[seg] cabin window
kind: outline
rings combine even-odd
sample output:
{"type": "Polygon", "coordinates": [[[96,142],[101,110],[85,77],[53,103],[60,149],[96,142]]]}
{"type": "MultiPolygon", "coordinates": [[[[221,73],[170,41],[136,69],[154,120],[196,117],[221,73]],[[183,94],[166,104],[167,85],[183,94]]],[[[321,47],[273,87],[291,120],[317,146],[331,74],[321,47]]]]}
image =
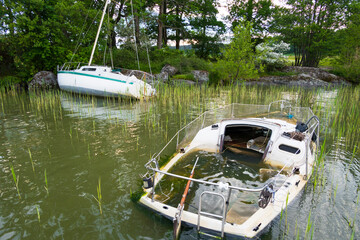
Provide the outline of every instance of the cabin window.
{"type": "Polygon", "coordinates": [[[96,68],[83,68],[82,71],[96,71],[96,68]]]}
{"type": "Polygon", "coordinates": [[[284,144],[280,144],[282,145],[279,145],[279,149],[283,151],[290,152],[288,153],[298,154],[300,153],[300,149],[299,149],[295,147],[289,146],[284,144]]]}

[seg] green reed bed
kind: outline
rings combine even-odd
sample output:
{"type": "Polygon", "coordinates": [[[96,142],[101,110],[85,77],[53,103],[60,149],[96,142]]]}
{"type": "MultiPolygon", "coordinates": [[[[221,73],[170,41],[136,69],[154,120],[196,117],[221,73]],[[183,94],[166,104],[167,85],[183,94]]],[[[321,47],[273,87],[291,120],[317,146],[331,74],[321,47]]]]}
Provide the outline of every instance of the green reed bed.
{"type": "MultiPolygon", "coordinates": [[[[313,174],[305,190],[307,194],[314,193],[315,196],[311,203],[313,207],[319,204],[316,197],[324,192],[326,185],[333,184],[329,199],[334,206],[341,196],[340,192],[341,188],[336,182],[332,169],[327,169],[330,165],[327,161],[330,152],[334,146],[340,148],[344,147],[352,154],[347,164],[346,174],[357,164],[360,148],[359,144],[360,140],[360,87],[335,89],[336,94],[325,101],[332,101],[325,108],[322,100],[324,92],[334,92],[334,89],[308,89],[272,86],[264,87],[238,85],[226,86],[182,86],[157,85],[157,96],[146,101],[136,101],[132,99],[114,98],[99,98],[92,96],[71,94],[59,91],[31,92],[27,94],[21,92],[0,90],[1,111],[0,118],[6,115],[12,107],[16,107],[25,116],[30,114],[35,115],[39,122],[43,121],[47,129],[54,129],[58,132],[63,132],[72,143],[70,145],[83,145],[83,153],[84,159],[94,163],[99,150],[96,150],[94,140],[107,133],[109,137],[117,135],[125,138],[130,135],[134,137],[134,149],[136,155],[150,157],[154,152],[159,151],[178,129],[205,111],[233,103],[266,104],[276,100],[285,99],[289,100],[293,106],[309,106],[321,120],[320,147],[316,165],[313,169],[313,174]],[[133,121],[120,118],[128,109],[132,110],[137,107],[141,108],[138,119],[133,121]],[[96,112],[100,107],[105,109],[104,118],[96,119],[96,112]],[[145,140],[154,135],[159,137],[158,143],[150,143],[145,140]],[[153,144],[150,152],[143,152],[142,145],[153,144]],[[135,132],[131,129],[133,125],[143,126],[141,132],[135,132]],[[70,108],[64,108],[64,101],[70,104],[70,108]],[[76,117],[67,117],[74,114],[76,117]]],[[[27,174],[35,171],[33,159],[36,159],[37,174],[30,174],[29,181],[35,181],[37,176],[38,191],[42,190],[43,197],[48,196],[49,191],[47,171],[40,161],[38,155],[42,148],[34,148],[32,154],[28,148],[28,157],[24,158],[28,162],[30,156],[31,165],[27,162],[28,172],[25,167],[17,169],[17,175],[11,165],[11,174],[17,190],[13,195],[21,199],[19,188],[20,183],[22,195],[25,199],[27,193],[23,186],[27,174]]],[[[297,221],[292,226],[288,211],[284,210],[279,228],[281,232],[279,238],[311,239],[317,228],[316,211],[312,209],[306,214],[305,224],[297,221]]],[[[356,238],[357,208],[352,216],[348,217],[349,233],[345,238],[356,238]]],[[[99,177],[97,187],[97,196],[94,196],[101,214],[104,206],[101,189],[106,187],[105,178],[102,185],[99,177]]],[[[45,150],[48,159],[56,159],[58,153],[47,146],[45,150]]],[[[42,224],[47,221],[44,213],[41,220],[42,224]]],[[[40,223],[40,212],[37,208],[38,219],[40,223]]],[[[51,180],[50,189],[56,181],[51,180]]],[[[357,196],[357,205],[360,200],[357,196]]],[[[25,201],[34,201],[27,198],[25,201]]],[[[24,151],[26,156],[26,146],[24,151]]]]}

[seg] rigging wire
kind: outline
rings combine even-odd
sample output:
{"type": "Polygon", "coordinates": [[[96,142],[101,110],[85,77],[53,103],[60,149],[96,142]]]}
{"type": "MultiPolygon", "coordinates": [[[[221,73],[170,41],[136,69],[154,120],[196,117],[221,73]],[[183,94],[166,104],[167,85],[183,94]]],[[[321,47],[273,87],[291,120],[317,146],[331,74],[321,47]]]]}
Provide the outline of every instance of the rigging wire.
{"type": "Polygon", "coordinates": [[[135,47],[137,60],[138,68],[140,70],[139,58],[137,46],[136,40],[135,27],[135,17],[133,11],[133,5],[132,0],[131,1],[131,8],[133,19],[133,31],[135,43],[135,47]]]}
{"type": "Polygon", "coordinates": [[[148,63],[151,76],[152,74],[151,63],[150,62],[149,53],[147,43],[145,44],[147,53],[148,63]]]}
{"type": "MultiPolygon", "coordinates": [[[[83,32],[85,27],[88,16],[90,11],[87,11],[87,14],[84,20],[83,25],[80,32],[79,37],[75,46],[75,49],[71,58],[70,61],[71,62],[75,55],[81,44],[82,38],[83,40],[89,31],[92,25],[91,23],[88,29],[85,34],[86,35],[82,35],[83,32]]],[[[96,15],[92,21],[92,23],[94,22],[97,17],[99,13],[99,10],[96,15]]],[[[95,2],[95,0],[93,0],[93,1],[90,6],[91,9],[95,2]]]]}
{"type": "Polygon", "coordinates": [[[113,59],[112,46],[111,32],[110,29],[110,7],[108,7],[108,38],[107,36],[109,43],[109,50],[111,65],[112,69],[114,69],[113,59]]]}

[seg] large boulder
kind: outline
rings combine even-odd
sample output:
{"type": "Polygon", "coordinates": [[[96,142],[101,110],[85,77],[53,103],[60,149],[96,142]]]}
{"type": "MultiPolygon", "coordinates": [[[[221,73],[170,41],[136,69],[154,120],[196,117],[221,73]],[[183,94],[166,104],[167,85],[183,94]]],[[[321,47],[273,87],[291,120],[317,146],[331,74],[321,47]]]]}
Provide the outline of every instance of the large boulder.
{"type": "Polygon", "coordinates": [[[210,81],[209,80],[209,72],[202,70],[193,70],[192,73],[195,79],[198,83],[202,83],[210,81]]]}
{"type": "Polygon", "coordinates": [[[343,84],[345,83],[344,79],[340,77],[330,73],[327,71],[321,68],[310,67],[290,66],[289,66],[284,69],[284,72],[293,72],[301,74],[305,74],[313,78],[314,79],[318,79],[335,84],[343,84]]]}
{"type": "Polygon", "coordinates": [[[171,76],[175,75],[178,71],[179,70],[175,67],[168,64],[167,64],[162,68],[161,73],[168,73],[169,76],[171,76]]]}
{"type": "Polygon", "coordinates": [[[162,72],[158,74],[155,74],[155,78],[159,81],[166,82],[169,80],[169,74],[166,72],[162,72]]]}
{"type": "Polygon", "coordinates": [[[30,90],[43,89],[58,89],[59,87],[57,80],[57,78],[55,74],[49,71],[41,71],[34,75],[33,79],[30,81],[28,85],[30,90]]]}
{"type": "Polygon", "coordinates": [[[294,73],[293,75],[283,76],[268,76],[260,77],[258,80],[248,81],[244,84],[249,85],[284,85],[302,87],[322,87],[343,85],[347,86],[352,85],[340,77],[330,73],[323,69],[310,67],[304,67],[290,66],[283,69],[284,72],[294,73]]]}

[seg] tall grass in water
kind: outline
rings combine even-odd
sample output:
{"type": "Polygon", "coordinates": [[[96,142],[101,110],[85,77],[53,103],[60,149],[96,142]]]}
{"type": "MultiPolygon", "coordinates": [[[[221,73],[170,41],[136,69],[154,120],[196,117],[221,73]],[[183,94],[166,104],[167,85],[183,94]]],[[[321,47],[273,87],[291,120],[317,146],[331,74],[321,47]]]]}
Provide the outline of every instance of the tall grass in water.
{"type": "Polygon", "coordinates": [[[36,206],[37,215],[38,219],[39,224],[40,222],[40,214],[38,206],[36,206]]]}
{"type": "Polygon", "coordinates": [[[28,149],[28,151],[30,159],[32,165],[32,169],[35,174],[34,163],[32,157],[32,155],[30,149],[28,149]]]}
{"type": "Polygon", "coordinates": [[[312,239],[313,232],[312,231],[311,236],[309,236],[309,234],[312,228],[313,224],[311,220],[311,212],[310,210],[309,214],[306,228],[305,233],[304,239],[312,239]]]}
{"type": "Polygon", "coordinates": [[[97,202],[99,207],[100,213],[101,215],[102,213],[102,201],[101,186],[101,179],[100,176],[98,180],[97,193],[97,198],[94,196],[93,195],[94,198],[97,202]]]}
{"type": "Polygon", "coordinates": [[[44,172],[45,182],[45,186],[44,186],[47,192],[47,195],[49,195],[48,187],[48,183],[47,179],[46,168],[44,172]]]}
{"type": "Polygon", "coordinates": [[[19,181],[19,176],[16,176],[13,166],[11,166],[11,170],[12,174],[16,187],[19,199],[21,199],[21,196],[19,190],[19,185],[18,187],[19,181]]]}

